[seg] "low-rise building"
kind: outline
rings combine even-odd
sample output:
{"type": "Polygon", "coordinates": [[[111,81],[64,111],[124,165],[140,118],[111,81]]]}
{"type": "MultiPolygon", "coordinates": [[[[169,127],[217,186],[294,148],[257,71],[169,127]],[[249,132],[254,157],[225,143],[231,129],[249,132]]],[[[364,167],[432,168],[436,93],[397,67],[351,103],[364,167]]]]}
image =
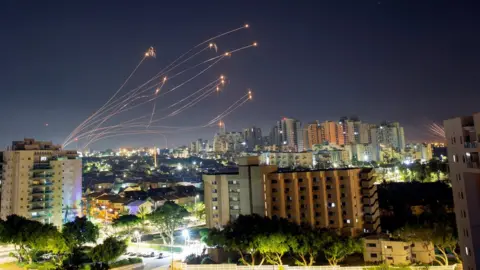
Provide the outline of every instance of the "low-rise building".
{"type": "Polygon", "coordinates": [[[416,242],[408,242],[390,239],[388,236],[373,236],[369,237],[365,237],[363,242],[364,246],[363,253],[365,262],[370,263],[385,263],[391,265],[408,265],[414,263],[418,263],[431,264],[435,259],[435,252],[434,245],[430,242],[414,241],[416,242]]]}

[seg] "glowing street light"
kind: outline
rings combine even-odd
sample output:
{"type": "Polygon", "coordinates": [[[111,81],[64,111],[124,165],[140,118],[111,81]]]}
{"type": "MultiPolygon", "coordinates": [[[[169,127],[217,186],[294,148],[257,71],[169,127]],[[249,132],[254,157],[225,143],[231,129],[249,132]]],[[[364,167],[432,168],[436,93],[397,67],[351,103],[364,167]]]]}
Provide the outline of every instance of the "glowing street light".
{"type": "Polygon", "coordinates": [[[187,240],[188,240],[190,235],[188,229],[184,229],[182,232],[182,235],[185,239],[185,247],[187,244],[187,240]]]}

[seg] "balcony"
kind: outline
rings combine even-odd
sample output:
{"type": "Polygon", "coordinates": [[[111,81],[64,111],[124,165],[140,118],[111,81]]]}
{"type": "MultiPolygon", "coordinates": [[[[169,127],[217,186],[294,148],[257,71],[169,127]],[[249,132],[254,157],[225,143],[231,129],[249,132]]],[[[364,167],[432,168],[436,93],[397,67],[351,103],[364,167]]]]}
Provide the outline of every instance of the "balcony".
{"type": "Polygon", "coordinates": [[[468,162],[466,163],[467,167],[467,168],[471,168],[476,169],[480,168],[479,163],[477,162],[468,162]]]}
{"type": "Polygon", "coordinates": [[[33,189],[31,193],[30,191],[29,194],[36,195],[50,194],[53,193],[53,190],[47,190],[37,189],[33,189]]]}
{"type": "Polygon", "coordinates": [[[33,203],[49,202],[53,200],[53,198],[49,197],[45,197],[47,198],[34,198],[30,201],[33,203]]]}
{"type": "Polygon", "coordinates": [[[465,142],[464,144],[464,148],[477,148],[478,145],[476,141],[472,142],[465,142]]]}
{"type": "Polygon", "coordinates": [[[39,179],[44,179],[53,178],[53,174],[40,173],[37,173],[33,174],[31,178],[34,179],[38,180],[39,179]]]}
{"type": "Polygon", "coordinates": [[[35,171],[48,171],[53,170],[52,166],[49,164],[34,164],[32,169],[30,170],[35,171]]]}
{"type": "Polygon", "coordinates": [[[40,182],[36,181],[38,182],[34,182],[29,186],[34,187],[44,187],[51,186],[54,184],[51,182],[46,182],[48,181],[40,182]]]}
{"type": "Polygon", "coordinates": [[[41,205],[35,205],[37,206],[33,206],[32,209],[31,207],[29,211],[39,211],[48,209],[52,209],[54,207],[50,205],[39,206],[41,205]]]}

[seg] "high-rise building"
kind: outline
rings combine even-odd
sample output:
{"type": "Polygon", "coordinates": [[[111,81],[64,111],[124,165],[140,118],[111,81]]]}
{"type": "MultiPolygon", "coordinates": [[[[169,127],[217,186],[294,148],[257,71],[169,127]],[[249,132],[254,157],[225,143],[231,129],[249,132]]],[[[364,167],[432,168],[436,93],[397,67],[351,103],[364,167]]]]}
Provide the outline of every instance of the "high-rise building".
{"type": "Polygon", "coordinates": [[[32,139],[24,139],[24,141],[14,141],[11,147],[3,152],[3,168],[0,215],[3,220],[9,215],[14,214],[45,223],[51,223],[60,228],[64,221],[69,221],[75,216],[81,216],[82,180],[82,162],[76,151],[64,150],[59,146],[48,142],[36,141],[32,139]]]}
{"type": "Polygon", "coordinates": [[[308,224],[313,227],[338,229],[348,235],[358,235],[364,233],[373,233],[380,230],[378,203],[374,174],[372,169],[347,168],[347,169],[301,171],[278,171],[265,174],[266,200],[266,212],[268,217],[278,217],[285,218],[298,224],[308,224]]]}
{"type": "Polygon", "coordinates": [[[306,125],[304,132],[304,148],[308,150],[311,150],[314,145],[323,143],[321,135],[321,126],[318,120],[314,122],[306,125]]]}
{"type": "Polygon", "coordinates": [[[281,132],[283,132],[279,129],[278,125],[274,125],[276,126],[273,126],[270,132],[269,137],[269,145],[274,145],[278,146],[282,145],[281,138],[281,132]]]}
{"type": "Polygon", "coordinates": [[[379,149],[381,145],[391,147],[395,149],[399,152],[403,152],[405,147],[405,142],[404,131],[398,122],[388,123],[384,122],[379,126],[374,127],[370,129],[371,136],[371,140],[372,144],[376,146],[379,149]]]}
{"type": "Polygon", "coordinates": [[[202,176],[204,184],[204,197],[206,213],[206,219],[207,227],[211,228],[225,226],[230,220],[234,220],[240,215],[248,215],[252,214],[265,215],[264,185],[262,175],[264,172],[268,172],[276,170],[276,166],[259,166],[259,161],[258,157],[243,157],[238,159],[238,172],[230,173],[219,173],[205,174],[202,176]]]}
{"type": "Polygon", "coordinates": [[[343,129],[342,124],[337,122],[331,121],[326,121],[322,123],[321,124],[321,137],[322,141],[338,145],[344,145],[345,143],[343,133],[343,129]]]}
{"type": "Polygon", "coordinates": [[[297,120],[289,118],[284,118],[277,123],[279,134],[280,143],[283,147],[285,151],[292,151],[299,152],[303,151],[304,147],[303,142],[303,131],[301,122],[297,120]]]}
{"type": "Polygon", "coordinates": [[[480,112],[471,116],[454,118],[444,121],[445,133],[447,141],[447,149],[450,173],[449,175],[453,193],[456,221],[458,231],[459,243],[462,258],[463,268],[470,270],[476,269],[480,262],[480,215],[476,215],[480,204],[480,160],[479,156],[480,148],[480,112]]]}
{"type": "Polygon", "coordinates": [[[344,144],[352,144],[356,142],[356,136],[358,136],[358,131],[355,131],[355,121],[351,120],[346,117],[342,117],[339,122],[339,123],[342,127],[342,131],[344,144]]]}
{"type": "Polygon", "coordinates": [[[244,137],[247,150],[252,151],[254,150],[256,146],[260,146],[263,145],[262,140],[262,134],[261,129],[254,126],[253,127],[244,129],[243,135],[244,137]]]}

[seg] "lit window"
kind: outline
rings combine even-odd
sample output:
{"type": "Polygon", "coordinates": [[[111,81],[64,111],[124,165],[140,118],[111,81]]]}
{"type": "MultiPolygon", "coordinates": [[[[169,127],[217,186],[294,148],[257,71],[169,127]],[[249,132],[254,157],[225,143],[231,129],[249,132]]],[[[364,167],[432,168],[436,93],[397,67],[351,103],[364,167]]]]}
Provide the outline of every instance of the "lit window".
{"type": "Polygon", "coordinates": [[[41,156],[40,159],[40,161],[47,161],[47,157],[45,156],[41,156]]]}
{"type": "Polygon", "coordinates": [[[350,219],[347,219],[346,222],[348,224],[352,223],[351,222],[350,219]]]}
{"type": "Polygon", "coordinates": [[[469,255],[469,251],[468,247],[465,247],[465,251],[467,256],[469,255]]]}

